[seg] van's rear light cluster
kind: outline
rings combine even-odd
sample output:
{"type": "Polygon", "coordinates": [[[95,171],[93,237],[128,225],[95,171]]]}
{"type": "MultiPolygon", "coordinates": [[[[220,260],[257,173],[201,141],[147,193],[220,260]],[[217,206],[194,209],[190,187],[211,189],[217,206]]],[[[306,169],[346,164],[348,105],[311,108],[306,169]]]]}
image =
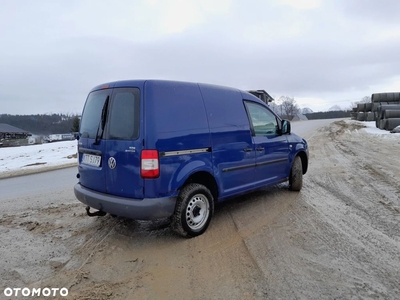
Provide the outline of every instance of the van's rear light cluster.
{"type": "Polygon", "coordinates": [[[142,150],[141,155],[141,174],[142,178],[155,178],[159,177],[160,172],[159,169],[159,158],[158,151],[156,150],[142,150]]]}

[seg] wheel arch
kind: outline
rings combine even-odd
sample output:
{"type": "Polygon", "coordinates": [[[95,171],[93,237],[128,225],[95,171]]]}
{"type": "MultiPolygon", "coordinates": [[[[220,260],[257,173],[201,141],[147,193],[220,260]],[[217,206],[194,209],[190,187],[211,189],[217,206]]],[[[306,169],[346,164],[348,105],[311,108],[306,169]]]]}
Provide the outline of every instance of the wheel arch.
{"type": "Polygon", "coordinates": [[[207,187],[210,191],[214,199],[214,202],[217,202],[218,196],[219,194],[218,189],[218,185],[213,175],[206,171],[197,171],[189,176],[179,189],[181,189],[188,184],[192,183],[196,183],[201,184],[207,187]]]}
{"type": "Polygon", "coordinates": [[[307,174],[306,173],[308,169],[308,158],[307,154],[303,151],[299,151],[295,157],[298,156],[301,158],[303,173],[303,174],[307,174]]]}

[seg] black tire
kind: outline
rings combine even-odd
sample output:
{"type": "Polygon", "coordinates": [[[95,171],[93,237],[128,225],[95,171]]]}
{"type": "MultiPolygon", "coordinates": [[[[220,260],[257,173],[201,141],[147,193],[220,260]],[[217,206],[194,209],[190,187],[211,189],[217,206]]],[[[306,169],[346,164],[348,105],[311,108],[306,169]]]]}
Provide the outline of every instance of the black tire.
{"type": "Polygon", "coordinates": [[[289,179],[289,189],[293,191],[300,191],[302,187],[303,178],[303,174],[302,163],[300,156],[296,156],[293,163],[290,174],[289,179]]]}
{"type": "Polygon", "coordinates": [[[201,235],[207,230],[214,212],[214,199],[209,189],[203,185],[195,183],[191,183],[183,187],[178,196],[174,214],[171,219],[171,228],[180,235],[186,237],[193,237],[201,235]]]}
{"type": "Polygon", "coordinates": [[[389,131],[394,129],[396,127],[400,125],[400,118],[389,118],[391,119],[387,119],[387,124],[386,122],[385,130],[389,130],[389,131]]]}
{"type": "Polygon", "coordinates": [[[382,119],[380,120],[379,121],[379,129],[384,130],[386,125],[387,121],[386,119],[382,119]]]}

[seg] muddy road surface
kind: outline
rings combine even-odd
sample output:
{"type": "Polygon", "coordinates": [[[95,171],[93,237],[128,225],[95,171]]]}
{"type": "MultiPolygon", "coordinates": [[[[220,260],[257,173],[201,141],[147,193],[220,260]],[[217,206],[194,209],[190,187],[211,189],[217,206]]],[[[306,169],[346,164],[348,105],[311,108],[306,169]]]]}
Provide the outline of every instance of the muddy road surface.
{"type": "Polygon", "coordinates": [[[0,221],[0,298],[6,287],[55,288],[69,288],[69,296],[63,299],[398,299],[400,294],[400,136],[396,139],[364,133],[359,122],[337,121],[331,124],[325,120],[293,123],[293,129],[308,139],[310,150],[309,172],[305,175],[302,192],[290,192],[285,184],[258,191],[218,206],[208,231],[202,236],[191,239],[184,239],[174,234],[168,227],[168,220],[153,222],[134,221],[110,216],[91,218],[86,216],[83,205],[75,200],[72,189],[75,179],[66,179],[60,187],[59,176],[73,177],[77,171],[72,169],[61,170],[39,179],[30,176],[1,180],[0,221]]]}

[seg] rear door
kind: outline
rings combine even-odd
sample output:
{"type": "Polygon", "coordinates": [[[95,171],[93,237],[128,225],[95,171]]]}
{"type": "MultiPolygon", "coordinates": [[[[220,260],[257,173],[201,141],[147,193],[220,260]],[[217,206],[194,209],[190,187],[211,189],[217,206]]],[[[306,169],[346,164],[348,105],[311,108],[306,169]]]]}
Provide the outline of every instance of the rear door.
{"type": "Polygon", "coordinates": [[[105,123],[106,113],[112,90],[113,89],[105,89],[91,92],[86,101],[81,120],[78,145],[79,159],[79,165],[80,183],[85,187],[101,192],[106,192],[105,182],[104,163],[105,144],[103,139],[103,130],[105,123]]]}
{"type": "Polygon", "coordinates": [[[289,148],[286,135],[281,135],[280,132],[277,117],[267,108],[261,104],[249,101],[246,101],[246,106],[252,126],[252,132],[255,151],[255,184],[260,185],[272,183],[280,180],[288,176],[289,156],[289,148]]]}
{"type": "Polygon", "coordinates": [[[105,131],[105,147],[104,162],[103,166],[105,173],[106,189],[107,193],[119,196],[133,198],[143,198],[143,180],[140,175],[140,156],[142,148],[142,140],[140,139],[141,115],[140,107],[141,99],[140,90],[137,88],[114,88],[110,100],[105,131]]]}

